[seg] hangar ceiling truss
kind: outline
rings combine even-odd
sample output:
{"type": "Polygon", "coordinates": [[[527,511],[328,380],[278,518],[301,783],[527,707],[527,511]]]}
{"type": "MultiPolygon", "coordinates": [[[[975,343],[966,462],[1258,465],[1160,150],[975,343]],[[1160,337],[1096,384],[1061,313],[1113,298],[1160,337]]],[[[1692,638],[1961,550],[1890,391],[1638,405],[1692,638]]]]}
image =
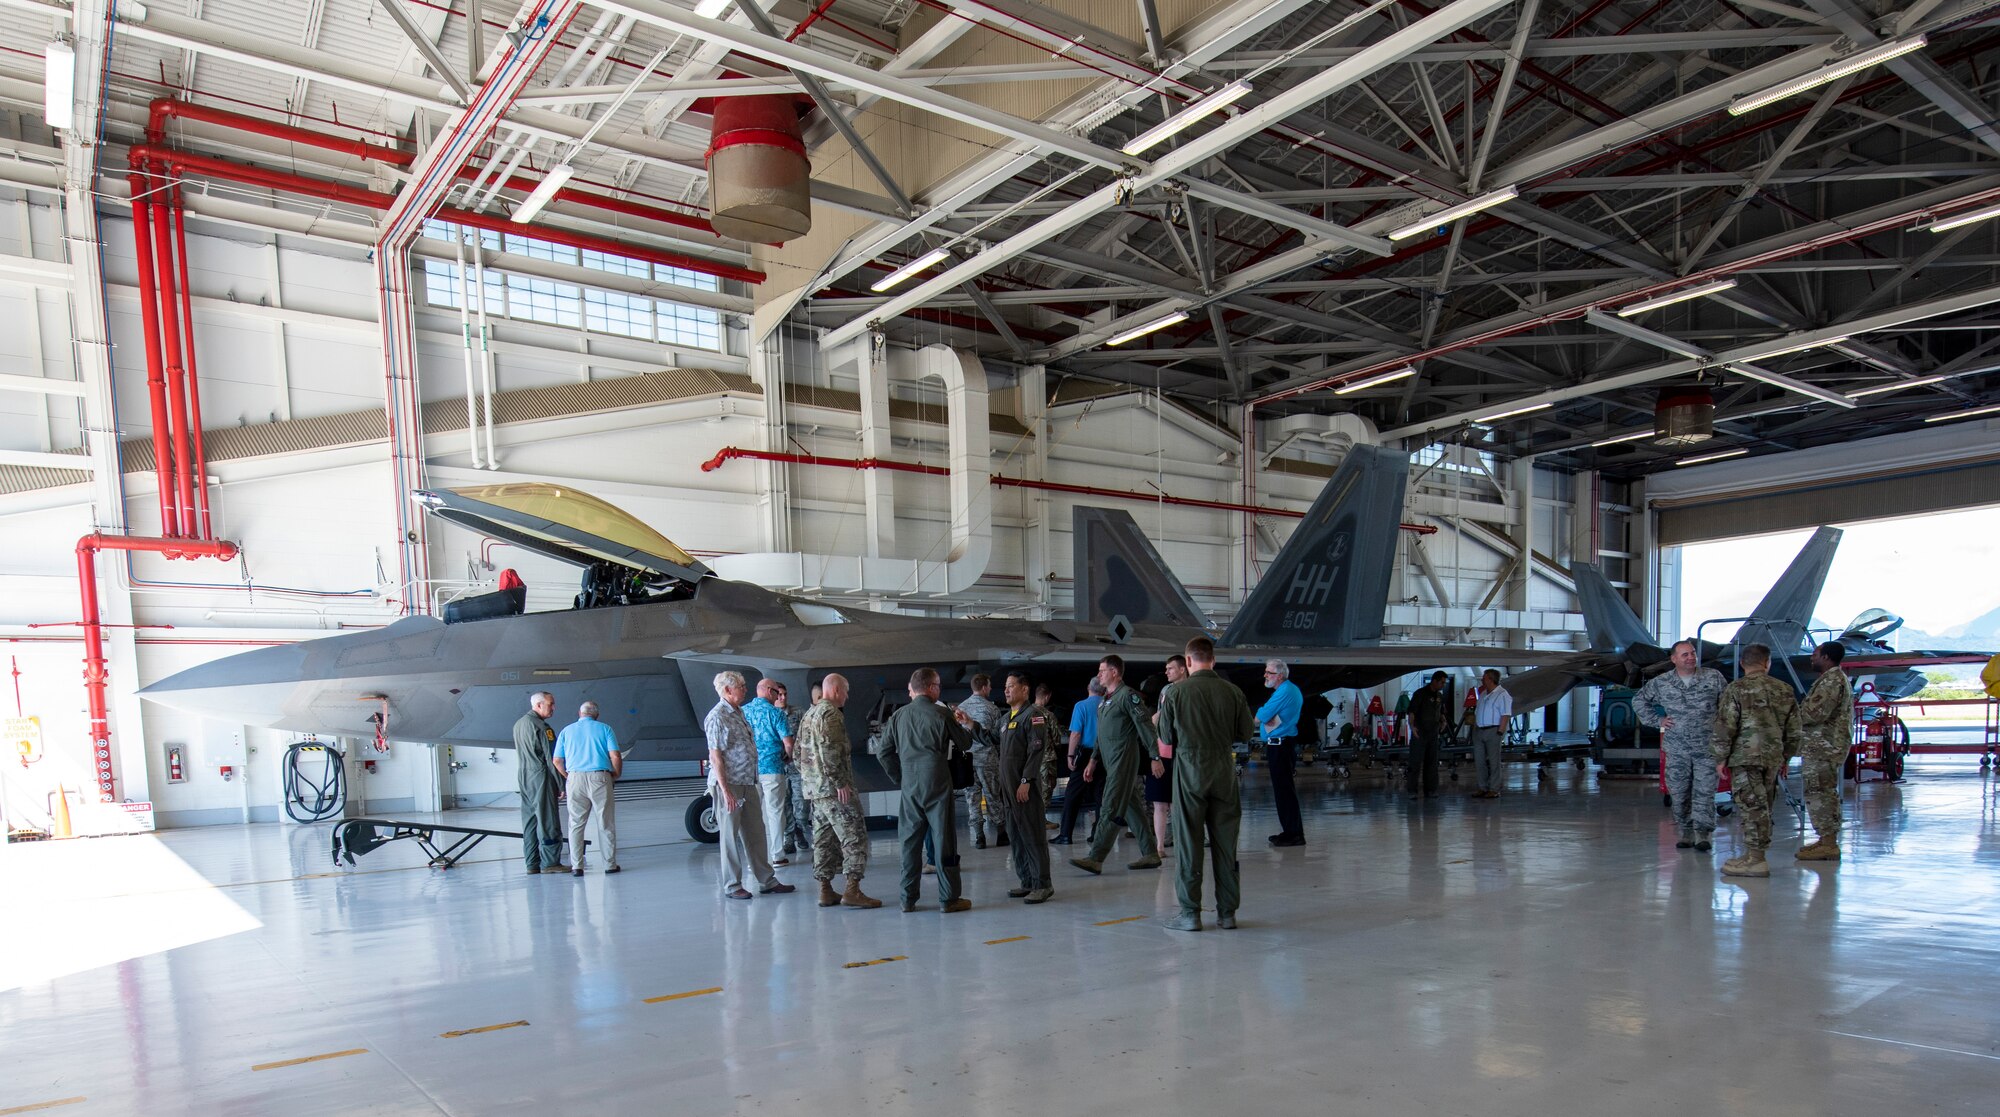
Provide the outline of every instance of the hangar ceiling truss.
{"type": "MultiPolygon", "coordinates": [[[[550,167],[569,162],[576,187],[623,204],[606,210],[560,196],[538,223],[746,269],[779,260],[812,279],[795,292],[758,291],[833,347],[873,334],[977,346],[994,360],[1157,389],[1202,405],[1254,404],[1260,413],[1355,410],[1409,445],[1448,441],[1636,477],[1686,458],[1642,438],[1662,390],[1707,389],[1716,403],[1715,447],[1762,453],[1914,428],[2000,402],[2000,218],[1952,222],[2000,206],[1999,0],[1217,0],[1041,3],[1026,0],[585,0],[473,152],[435,156],[519,41],[516,6],[493,0],[163,0],[114,8],[101,133],[110,145],[141,142],[149,101],[168,96],[400,151],[390,160],[182,119],[170,139],[180,148],[333,183],[357,192],[301,200],[235,183],[207,184],[210,205],[290,211],[400,237],[412,213],[436,203],[506,214],[550,167]],[[840,244],[759,249],[706,232],[703,98],[749,91],[809,97],[816,164],[852,152],[865,173],[812,184],[816,208],[858,228],[840,244]],[[924,120],[976,137],[986,154],[912,182],[924,120]],[[997,91],[1040,82],[1066,83],[1033,120],[997,91]],[[885,292],[870,289],[888,273],[943,248],[933,264],[885,292]],[[1149,147],[1135,141],[1170,119],[1192,121],[1149,147]],[[341,199],[389,195],[389,216],[341,199]]],[[[0,103],[25,114],[40,104],[41,44],[75,18],[62,0],[0,0],[0,103]]],[[[0,180],[26,184],[61,163],[46,135],[19,128],[0,154],[0,180]]]]}

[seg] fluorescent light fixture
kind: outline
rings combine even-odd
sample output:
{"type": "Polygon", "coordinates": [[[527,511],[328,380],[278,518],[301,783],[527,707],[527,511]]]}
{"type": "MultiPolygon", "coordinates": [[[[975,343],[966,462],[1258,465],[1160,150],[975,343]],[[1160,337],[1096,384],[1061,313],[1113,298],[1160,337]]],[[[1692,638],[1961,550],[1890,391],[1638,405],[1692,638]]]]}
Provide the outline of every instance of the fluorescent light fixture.
{"type": "Polygon", "coordinates": [[[1845,393],[1851,398],[1860,398],[1894,392],[1943,382],[1951,378],[1947,373],[1903,381],[1896,381],[1890,383],[1852,391],[1845,393]]]}
{"type": "Polygon", "coordinates": [[[1829,347],[1848,341],[1852,335],[1842,335],[1835,337],[1818,340],[1800,342],[1772,350],[1761,352],[1751,357],[1743,358],[1749,360],[1762,360],[1816,348],[1829,347]]]}
{"type": "Polygon", "coordinates": [[[526,199],[510,216],[510,220],[516,223],[525,224],[534,220],[564,186],[570,181],[574,174],[574,168],[566,162],[555,165],[535,188],[526,199]]]}
{"type": "Polygon", "coordinates": [[[1923,227],[1934,233],[1939,233],[1992,218],[2000,215],[2000,204],[1934,221],[1928,225],[1923,227]]]}
{"type": "Polygon", "coordinates": [[[1751,365],[1733,364],[1725,366],[1743,376],[1789,391],[1849,409],[1859,406],[1849,396],[1790,377],[1766,371],[1751,365]]]}
{"type": "Polygon", "coordinates": [[[1726,279],[1665,294],[1624,307],[1615,312],[1620,318],[1628,318],[1654,309],[1731,289],[1738,285],[1735,279],[1726,279]]]}
{"type": "Polygon", "coordinates": [[[1231,83],[1191,104],[1159,124],[1135,137],[1121,149],[1123,154],[1136,156],[1165,141],[1191,125],[1211,115],[1249,93],[1252,87],[1246,79],[1231,83]]]}
{"type": "Polygon", "coordinates": [[[1115,336],[1103,344],[1109,346],[1114,346],[1185,321],[1190,317],[1188,311],[1178,311],[1115,336]]]}
{"type": "Polygon", "coordinates": [[[1509,186],[1488,193],[1422,218],[1388,233],[1388,238],[1393,241],[1407,238],[1448,224],[1459,219],[1515,199],[1519,195],[1515,187],[1509,186]]]}
{"type": "Polygon", "coordinates": [[[1919,50],[1927,45],[1926,37],[1920,34],[1908,39],[1886,43],[1835,62],[1820,70],[1781,84],[1763,92],[1741,98],[1729,105],[1728,113],[1739,116],[1786,98],[1818,87],[1872,66],[1919,50]]]}
{"type": "Polygon", "coordinates": [[[1748,454],[1747,448],[1737,448],[1729,450],[1682,459],[1676,462],[1675,466],[1687,466],[1731,458],[1748,454]]]}
{"type": "Polygon", "coordinates": [[[70,42],[56,39],[45,46],[44,118],[49,127],[56,130],[71,130],[74,126],[74,108],[76,85],[75,52],[70,42]]]}
{"type": "Polygon", "coordinates": [[[1412,366],[1405,367],[1343,385],[1335,389],[1334,395],[1347,395],[1409,377],[1414,376],[1417,370],[1412,366]]]}
{"type": "Polygon", "coordinates": [[[1657,437],[1654,429],[1648,428],[1626,434],[1599,439],[1589,444],[1593,447],[1604,447],[1657,437]]]}
{"type": "Polygon", "coordinates": [[[1544,402],[1480,416],[1474,421],[1480,423],[1487,423],[1537,412],[1553,407],[1553,402],[1544,402]]]}
{"type": "Polygon", "coordinates": [[[871,290],[877,292],[886,292],[948,257],[949,253],[945,247],[939,247],[924,254],[894,270],[871,284],[871,290]]]}
{"type": "Polygon", "coordinates": [[[2000,413],[2000,404],[1993,404],[1955,412],[1937,415],[1926,418],[1924,422],[1931,423],[1972,417],[1996,413],[2000,413]]]}

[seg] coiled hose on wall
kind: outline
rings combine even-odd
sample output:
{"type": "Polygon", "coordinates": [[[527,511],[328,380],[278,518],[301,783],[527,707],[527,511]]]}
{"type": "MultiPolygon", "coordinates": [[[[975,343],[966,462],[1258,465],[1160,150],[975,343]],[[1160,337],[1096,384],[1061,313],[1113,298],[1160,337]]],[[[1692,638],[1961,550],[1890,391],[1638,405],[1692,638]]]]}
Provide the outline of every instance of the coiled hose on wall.
{"type": "Polygon", "coordinates": [[[333,747],[313,741],[302,741],[288,746],[284,763],[284,811],[293,821],[304,824],[315,823],[340,816],[345,808],[346,778],[342,755],[333,747]],[[322,759],[318,778],[307,774],[308,754],[316,754],[322,759]]]}

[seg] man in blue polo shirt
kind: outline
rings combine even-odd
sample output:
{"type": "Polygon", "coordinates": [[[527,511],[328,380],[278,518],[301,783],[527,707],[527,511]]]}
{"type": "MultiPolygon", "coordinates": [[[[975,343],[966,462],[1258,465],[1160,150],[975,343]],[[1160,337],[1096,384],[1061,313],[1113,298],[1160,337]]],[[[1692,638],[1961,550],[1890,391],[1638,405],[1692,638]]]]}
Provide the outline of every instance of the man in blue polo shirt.
{"type": "Polygon", "coordinates": [[[585,828],[592,814],[596,814],[607,875],[621,871],[616,858],[614,782],[622,771],[623,755],[614,731],[598,720],[599,708],[595,702],[585,701],[579,709],[579,720],[565,727],[557,737],[551,759],[553,767],[565,780],[572,872],[577,878],[584,875],[585,828]]]}
{"type": "Polygon", "coordinates": [[[1096,808],[1101,789],[1101,778],[1086,780],[1085,773],[1094,752],[1096,743],[1097,708],[1103,701],[1103,684],[1093,677],[1088,684],[1088,695],[1073,708],[1069,728],[1067,759],[1070,773],[1059,832],[1050,844],[1066,845],[1072,843],[1074,826],[1084,810],[1096,808]]]}
{"type": "Polygon", "coordinates": [[[774,867],[790,864],[783,850],[789,807],[789,780],[785,768],[786,762],[793,754],[793,735],[783,702],[782,689],[773,679],[763,678],[757,684],[756,697],[742,706],[741,712],[751,728],[757,755],[757,781],[760,792],[768,863],[774,867]]]}
{"type": "Polygon", "coordinates": [[[1275,807],[1280,825],[1280,833],[1270,836],[1268,840],[1272,846],[1304,846],[1305,841],[1299,804],[1294,782],[1295,752],[1299,717],[1303,707],[1303,696],[1297,685],[1289,681],[1288,665],[1281,660],[1267,660],[1263,682],[1273,690],[1271,696],[1256,715],[1270,772],[1275,807]]]}

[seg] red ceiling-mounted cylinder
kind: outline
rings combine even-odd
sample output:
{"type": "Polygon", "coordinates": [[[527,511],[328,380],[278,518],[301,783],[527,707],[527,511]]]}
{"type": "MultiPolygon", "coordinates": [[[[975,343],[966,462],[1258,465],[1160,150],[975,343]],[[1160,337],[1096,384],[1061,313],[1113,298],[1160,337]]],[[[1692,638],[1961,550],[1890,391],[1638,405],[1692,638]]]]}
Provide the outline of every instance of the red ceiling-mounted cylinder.
{"type": "Polygon", "coordinates": [[[1713,435],[1714,402],[1712,393],[1705,387],[1663,389],[1657,400],[1655,414],[1655,442],[1665,448],[1691,446],[1709,440],[1713,435]]]}
{"type": "Polygon", "coordinates": [[[707,154],[710,181],[709,202],[712,227],[718,234],[750,242],[781,243],[806,234],[811,228],[810,169],[793,96],[779,95],[724,97],[715,99],[711,141],[707,154]]]}

